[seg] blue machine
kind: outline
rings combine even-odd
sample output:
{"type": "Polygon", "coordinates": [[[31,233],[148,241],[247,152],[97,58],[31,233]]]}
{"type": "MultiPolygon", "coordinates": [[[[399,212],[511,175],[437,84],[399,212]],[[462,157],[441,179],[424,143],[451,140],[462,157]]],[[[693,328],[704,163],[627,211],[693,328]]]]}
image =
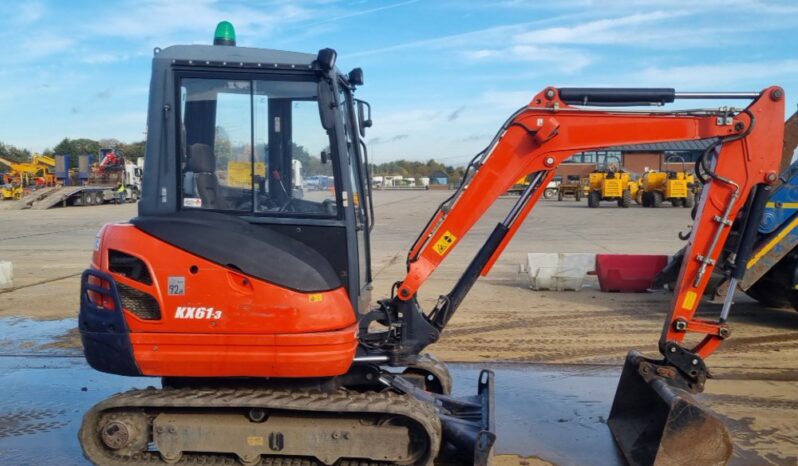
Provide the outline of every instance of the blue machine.
{"type": "MultiPolygon", "coordinates": [[[[763,304],[773,307],[793,307],[798,311],[798,160],[791,163],[781,176],[782,184],[775,188],[768,201],[759,228],[759,237],[755,245],[743,280],[739,282],[738,287],[763,304]]],[[[785,132],[784,157],[790,159],[798,143],[798,114],[791,117],[785,124],[785,132]]]]}
{"type": "Polygon", "coordinates": [[[776,188],[770,197],[768,202],[758,231],[763,234],[768,234],[772,233],[792,220],[798,212],[798,160],[790,165],[786,171],[782,176],[783,184],[776,188]]]}

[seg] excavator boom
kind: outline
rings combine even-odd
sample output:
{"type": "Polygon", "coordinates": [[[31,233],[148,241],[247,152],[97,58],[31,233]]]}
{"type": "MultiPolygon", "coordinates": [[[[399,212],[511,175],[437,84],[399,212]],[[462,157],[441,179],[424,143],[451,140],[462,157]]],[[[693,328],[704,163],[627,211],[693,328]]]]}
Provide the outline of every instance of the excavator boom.
{"type": "Polygon", "coordinates": [[[610,418],[610,427],[630,464],[649,464],[696,459],[724,463],[731,454],[731,444],[725,427],[693,401],[691,394],[701,392],[709,373],[703,361],[731,334],[727,322],[731,301],[731,293],[716,321],[694,317],[702,294],[736,217],[744,217],[745,225],[729,273],[732,280],[739,280],[744,272],[754,232],[772,184],[778,180],[784,113],[784,94],[781,88],[771,87],[757,93],[677,93],[670,89],[545,89],[508,119],[488,147],[474,158],[459,189],[438,208],[408,253],[406,277],[399,283],[392,307],[404,310],[415,308],[417,291],[491,205],[520,177],[531,175],[531,182],[502,222],[498,224],[454,287],[425,318],[433,330],[417,331],[403,342],[415,348],[436,340],[480,274],[485,276],[537,201],[558,165],[575,153],[627,144],[707,139],[715,141],[696,163],[696,172],[705,185],[679,279],[660,340],[661,360],[647,358],[634,351],[628,356],[610,418]],[[753,101],[743,110],[653,111],[587,110],[581,106],[633,106],[669,103],[677,98],[747,99],[753,101]],[[701,342],[689,348],[682,345],[687,333],[698,333],[701,342]],[[686,448],[685,438],[701,439],[705,445],[692,443],[686,448]]]}

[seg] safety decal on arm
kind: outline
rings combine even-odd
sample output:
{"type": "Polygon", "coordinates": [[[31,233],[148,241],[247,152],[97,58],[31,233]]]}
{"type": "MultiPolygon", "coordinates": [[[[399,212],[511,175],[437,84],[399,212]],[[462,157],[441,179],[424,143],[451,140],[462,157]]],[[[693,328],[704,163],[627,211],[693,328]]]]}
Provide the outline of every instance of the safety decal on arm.
{"type": "Polygon", "coordinates": [[[447,230],[438,240],[433,247],[435,251],[438,255],[443,256],[450,247],[454,244],[457,239],[451,232],[447,230]]]}

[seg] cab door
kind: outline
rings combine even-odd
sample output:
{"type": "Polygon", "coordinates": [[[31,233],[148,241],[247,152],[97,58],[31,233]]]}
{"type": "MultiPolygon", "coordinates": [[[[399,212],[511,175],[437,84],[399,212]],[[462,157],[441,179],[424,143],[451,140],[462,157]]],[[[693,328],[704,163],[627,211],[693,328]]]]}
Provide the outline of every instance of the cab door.
{"type": "Polygon", "coordinates": [[[360,127],[351,93],[348,89],[342,89],[341,96],[341,103],[345,111],[345,130],[348,162],[343,165],[347,168],[351,189],[351,201],[355,218],[356,242],[358,268],[359,312],[367,312],[370,306],[372,285],[370,247],[371,212],[368,173],[364,161],[363,145],[360,136],[360,127]]]}

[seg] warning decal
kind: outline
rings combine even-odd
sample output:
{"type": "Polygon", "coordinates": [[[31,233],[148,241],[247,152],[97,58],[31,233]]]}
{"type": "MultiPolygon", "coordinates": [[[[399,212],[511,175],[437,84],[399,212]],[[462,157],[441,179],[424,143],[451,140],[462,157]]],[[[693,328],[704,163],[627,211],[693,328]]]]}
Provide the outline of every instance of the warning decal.
{"type": "Polygon", "coordinates": [[[443,256],[450,247],[454,244],[457,239],[451,232],[447,230],[436,242],[433,247],[435,251],[438,255],[443,256]]]}

